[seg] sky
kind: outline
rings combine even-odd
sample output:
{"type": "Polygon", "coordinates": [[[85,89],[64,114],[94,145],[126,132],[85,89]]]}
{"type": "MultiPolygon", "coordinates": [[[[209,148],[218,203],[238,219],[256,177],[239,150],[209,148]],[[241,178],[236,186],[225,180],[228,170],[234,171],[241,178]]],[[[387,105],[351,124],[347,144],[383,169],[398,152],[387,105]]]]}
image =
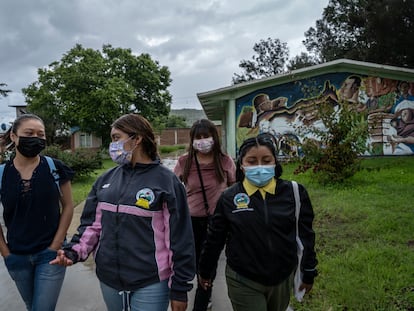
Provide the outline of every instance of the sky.
{"type": "Polygon", "coordinates": [[[277,39],[287,43],[291,58],[306,50],[302,43],[305,31],[314,26],[317,19],[321,19],[323,10],[328,4],[329,0],[191,0],[75,0],[67,1],[45,0],[2,0],[0,15],[0,83],[5,83],[12,92],[9,96],[0,98],[0,122],[11,121],[15,118],[15,109],[8,106],[26,104],[21,90],[38,79],[37,70],[57,61],[77,44],[97,50],[102,50],[102,46],[108,44],[115,48],[129,48],[135,54],[147,53],[162,66],[167,66],[171,73],[172,82],[169,88],[173,98],[171,108],[176,109],[189,108],[202,109],[197,97],[197,93],[206,92],[231,85],[233,74],[243,72],[238,66],[241,60],[250,60],[254,54],[253,45],[268,38],[277,39]]]}

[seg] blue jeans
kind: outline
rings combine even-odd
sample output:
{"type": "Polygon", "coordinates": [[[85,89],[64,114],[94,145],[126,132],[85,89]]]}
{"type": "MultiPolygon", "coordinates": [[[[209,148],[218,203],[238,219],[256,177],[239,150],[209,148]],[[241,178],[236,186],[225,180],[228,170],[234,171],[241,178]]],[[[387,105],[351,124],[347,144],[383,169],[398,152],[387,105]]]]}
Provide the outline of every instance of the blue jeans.
{"type": "Polygon", "coordinates": [[[108,311],[167,311],[169,303],[169,290],[167,280],[157,283],[156,283],[132,292],[123,292],[110,287],[100,281],[100,284],[103,296],[108,311]],[[130,306],[124,308],[124,304],[130,306]]]}
{"type": "Polygon", "coordinates": [[[66,268],[58,265],[50,265],[49,261],[56,258],[57,251],[49,249],[44,250],[30,255],[21,255],[11,254],[4,259],[6,266],[11,277],[14,281],[21,296],[26,306],[27,310],[32,311],[54,311],[65,275],[66,268]]]}

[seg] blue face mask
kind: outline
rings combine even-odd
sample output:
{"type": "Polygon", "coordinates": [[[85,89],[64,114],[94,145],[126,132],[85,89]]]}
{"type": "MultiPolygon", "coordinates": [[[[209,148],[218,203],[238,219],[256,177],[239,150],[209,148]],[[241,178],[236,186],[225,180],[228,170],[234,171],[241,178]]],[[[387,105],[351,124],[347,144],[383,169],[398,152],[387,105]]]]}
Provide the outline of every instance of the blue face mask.
{"type": "Polygon", "coordinates": [[[109,146],[109,153],[112,160],[116,163],[121,165],[130,163],[132,158],[132,150],[127,152],[124,148],[124,144],[130,139],[123,141],[121,141],[111,142],[109,146]]]}
{"type": "Polygon", "coordinates": [[[243,166],[245,176],[249,182],[258,187],[262,187],[269,183],[271,180],[275,175],[275,165],[260,165],[256,166],[243,166]]]}

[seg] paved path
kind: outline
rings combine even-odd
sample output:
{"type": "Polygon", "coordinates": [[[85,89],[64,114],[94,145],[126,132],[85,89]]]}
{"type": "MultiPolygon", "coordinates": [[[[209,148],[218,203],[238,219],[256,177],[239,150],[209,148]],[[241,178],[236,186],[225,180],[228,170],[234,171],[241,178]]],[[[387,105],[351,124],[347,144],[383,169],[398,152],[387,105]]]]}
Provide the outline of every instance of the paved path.
{"type": "MultiPolygon", "coordinates": [[[[94,264],[93,259],[89,258],[85,263],[79,263],[67,269],[66,275],[56,310],[57,311],[97,311],[106,310],[101,294],[98,281],[94,271],[94,264]]],[[[0,259],[0,310],[15,311],[21,311],[26,309],[21,299],[13,282],[10,278],[4,265],[4,261],[0,259]]],[[[227,294],[227,290],[224,275],[225,258],[223,254],[220,259],[217,276],[213,290],[213,311],[223,311],[232,310],[227,294]]],[[[76,230],[83,207],[83,203],[75,208],[75,212],[68,236],[71,236],[76,230]]],[[[188,310],[192,310],[192,306],[194,294],[194,289],[189,296],[189,305],[188,310]]],[[[0,215],[2,215],[2,207],[0,203],[0,215]]]]}

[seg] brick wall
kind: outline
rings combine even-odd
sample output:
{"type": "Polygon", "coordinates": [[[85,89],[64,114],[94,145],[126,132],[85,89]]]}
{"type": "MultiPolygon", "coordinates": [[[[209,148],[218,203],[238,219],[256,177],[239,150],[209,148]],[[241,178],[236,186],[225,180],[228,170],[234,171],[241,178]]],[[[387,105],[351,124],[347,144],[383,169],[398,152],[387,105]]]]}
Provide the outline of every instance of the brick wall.
{"type": "MultiPolygon", "coordinates": [[[[157,135],[157,143],[162,146],[163,145],[186,145],[188,144],[190,139],[189,136],[190,128],[169,128],[162,131],[161,135],[157,135]]],[[[221,137],[221,126],[217,126],[217,128],[219,132],[219,137],[221,137]]]]}

